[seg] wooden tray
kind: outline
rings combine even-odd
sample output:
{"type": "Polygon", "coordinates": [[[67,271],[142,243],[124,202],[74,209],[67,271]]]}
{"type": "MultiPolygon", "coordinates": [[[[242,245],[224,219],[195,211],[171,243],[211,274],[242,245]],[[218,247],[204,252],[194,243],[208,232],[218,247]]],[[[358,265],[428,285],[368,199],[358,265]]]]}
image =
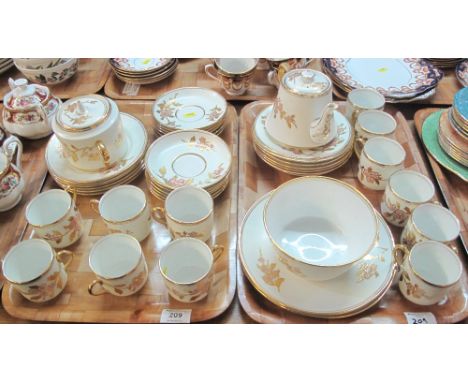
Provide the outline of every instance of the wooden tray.
{"type": "MultiPolygon", "coordinates": [[[[464,181],[449,171],[442,168],[434,158],[428,153],[427,157],[445,201],[447,205],[460,220],[461,232],[460,236],[465,250],[466,255],[468,251],[468,183],[464,181]]],[[[431,114],[439,110],[435,108],[430,108],[426,109],[422,109],[416,112],[414,119],[415,126],[420,138],[422,133],[422,126],[426,118],[431,114]]],[[[424,148],[424,145],[421,140],[421,144],[424,148]]]]}
{"type": "MultiPolygon", "coordinates": [[[[85,221],[86,232],[77,244],[68,248],[75,252],[75,257],[69,269],[69,280],[65,289],[57,299],[41,305],[28,302],[7,283],[3,289],[2,300],[5,310],[12,316],[23,319],[47,321],[78,322],[114,322],[127,323],[136,322],[159,323],[163,309],[191,309],[191,322],[197,322],[212,319],[226,310],[231,303],[235,293],[236,283],[237,197],[237,179],[233,174],[229,187],[215,202],[215,221],[216,243],[224,245],[225,250],[221,258],[216,262],[214,280],[207,298],[200,302],[192,304],[184,304],[176,301],[169,297],[157,266],[158,253],[171,239],[165,227],[153,221],[152,234],[141,243],[143,248],[150,272],[148,282],[140,292],[135,295],[127,297],[118,297],[106,294],[98,297],[89,296],[87,286],[95,278],[88,265],[88,253],[93,243],[107,233],[104,223],[89,206],[89,197],[79,196],[77,200],[80,211],[85,221]]],[[[238,137],[237,116],[233,107],[229,106],[226,129],[222,136],[233,149],[232,173],[237,175],[238,137]]],[[[149,133],[154,137],[153,123],[151,113],[151,102],[119,102],[120,110],[134,115],[143,121],[149,133]]],[[[143,173],[133,184],[147,189],[143,173]]],[[[163,204],[147,192],[152,207],[163,204]]],[[[57,188],[49,177],[45,188],[57,188]]],[[[32,236],[29,226],[25,237],[32,236]]]]}
{"type": "MultiPolygon", "coordinates": [[[[256,291],[244,275],[239,260],[238,265],[238,296],[244,310],[254,321],[265,323],[406,323],[404,312],[432,312],[439,323],[451,323],[461,321],[468,316],[468,276],[465,269],[460,283],[461,289],[452,293],[447,302],[441,306],[421,307],[406,301],[399,292],[398,286],[394,284],[379,303],[369,310],[359,315],[345,319],[333,320],[313,319],[288,312],[269,302],[256,291]]],[[[293,177],[274,170],[257,157],[253,149],[251,133],[253,123],[257,115],[267,106],[272,103],[266,102],[254,102],[244,107],[240,116],[239,159],[239,204],[238,223],[240,228],[243,218],[251,205],[260,197],[293,177]]],[[[393,107],[389,106],[387,111],[396,117],[398,125],[396,135],[397,140],[404,146],[406,153],[405,167],[417,170],[431,177],[418,145],[414,132],[410,129],[403,115],[393,107]]],[[[352,185],[364,193],[378,210],[383,191],[371,191],[362,187],[356,177],[357,167],[357,159],[353,156],[345,166],[328,175],[335,178],[343,180],[352,185]]],[[[396,242],[402,230],[390,225],[396,242]]]]}
{"type": "MultiPolygon", "coordinates": [[[[137,94],[133,95],[125,94],[124,88],[126,84],[121,81],[112,73],[105,85],[104,91],[106,95],[114,99],[136,99],[153,100],[168,91],[177,88],[194,86],[208,88],[217,91],[221,94],[228,100],[250,101],[261,100],[270,100],[277,96],[277,88],[269,84],[267,80],[268,69],[257,68],[251,87],[244,95],[238,96],[232,96],[225,93],[219,83],[206,75],[204,68],[212,60],[205,58],[197,59],[180,59],[175,74],[167,79],[155,84],[140,86],[137,94]]],[[[319,60],[316,60],[308,66],[320,70],[320,65],[319,60]]]]}
{"type": "MultiPolygon", "coordinates": [[[[39,140],[32,140],[22,139],[23,146],[22,165],[22,171],[25,182],[25,187],[22,198],[18,205],[9,211],[0,212],[0,230],[1,234],[0,245],[0,261],[12,245],[16,244],[25,229],[26,221],[24,212],[27,205],[32,198],[41,190],[47,175],[47,169],[44,158],[45,149],[48,138],[44,138],[39,140]]],[[[3,275],[1,271],[1,260],[0,262],[0,290],[3,283],[3,275]]],[[[4,106],[0,103],[0,117],[4,106]]]]}
{"type": "MultiPolygon", "coordinates": [[[[77,73],[70,79],[60,84],[48,86],[54,95],[62,99],[72,98],[77,96],[95,93],[99,92],[103,87],[110,73],[111,69],[107,59],[95,58],[80,58],[77,73]]],[[[0,98],[3,103],[3,96],[10,90],[7,79],[11,77],[15,79],[25,77],[14,67],[0,76],[0,98]]]]}

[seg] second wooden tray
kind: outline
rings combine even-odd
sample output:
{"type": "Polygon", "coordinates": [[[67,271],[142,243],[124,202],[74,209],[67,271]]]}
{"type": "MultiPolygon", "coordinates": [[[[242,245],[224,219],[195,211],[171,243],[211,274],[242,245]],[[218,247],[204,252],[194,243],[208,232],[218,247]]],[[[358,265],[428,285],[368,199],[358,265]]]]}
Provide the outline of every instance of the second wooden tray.
{"type": "MultiPolygon", "coordinates": [[[[231,148],[233,157],[231,182],[228,188],[215,202],[215,228],[214,243],[223,245],[225,249],[220,259],[216,262],[214,279],[208,297],[201,301],[191,304],[183,304],[169,297],[157,264],[160,250],[170,241],[169,231],[163,226],[153,221],[152,234],[141,243],[149,269],[149,278],[142,290],[133,296],[119,297],[108,294],[96,297],[90,296],[87,290],[88,284],[95,278],[88,264],[88,254],[91,247],[99,238],[108,233],[104,223],[89,206],[90,197],[79,196],[77,200],[79,209],[85,221],[85,233],[79,241],[68,249],[75,251],[75,257],[68,270],[69,278],[66,288],[55,300],[42,304],[35,304],[27,301],[7,283],[3,289],[2,302],[5,309],[10,315],[21,319],[62,322],[130,323],[134,322],[159,323],[163,309],[191,309],[191,322],[205,321],[214,318],[224,312],[232,302],[236,287],[237,196],[237,192],[238,138],[237,116],[233,107],[229,106],[225,130],[222,136],[231,148]]],[[[120,111],[134,115],[144,122],[150,137],[154,137],[154,122],[151,112],[151,102],[118,102],[120,111]]],[[[133,183],[146,191],[146,184],[143,174],[133,183]]],[[[161,202],[146,192],[152,206],[162,206],[161,202]]],[[[57,188],[56,184],[49,178],[45,188],[57,188]]],[[[32,230],[28,228],[25,237],[32,237],[32,230]]]]}
{"type": "MultiPolygon", "coordinates": [[[[465,267],[460,284],[460,289],[453,291],[446,302],[440,305],[423,307],[410,303],[401,296],[397,285],[393,285],[376,306],[356,316],[338,320],[329,320],[310,318],[291,313],[269,302],[256,291],[244,275],[239,260],[238,265],[238,296],[244,310],[254,321],[265,323],[407,323],[405,312],[432,312],[439,323],[451,323],[460,321],[468,317],[468,277],[465,267]]],[[[240,116],[239,159],[239,228],[248,209],[257,199],[294,177],[274,170],[257,157],[253,148],[251,132],[256,116],[266,107],[272,103],[266,102],[254,102],[244,107],[240,116]]],[[[405,168],[413,169],[431,177],[422,154],[417,144],[417,138],[402,114],[392,107],[388,107],[387,111],[394,116],[398,123],[396,138],[403,146],[406,152],[405,168]]],[[[357,160],[354,155],[345,166],[327,175],[344,181],[352,185],[365,194],[378,211],[383,191],[371,191],[362,187],[356,177],[357,167],[357,160]]],[[[402,229],[390,226],[396,243],[402,229]]],[[[461,252],[460,243],[456,242],[457,246],[461,252]]],[[[466,260],[461,255],[463,263],[466,260]]]]}

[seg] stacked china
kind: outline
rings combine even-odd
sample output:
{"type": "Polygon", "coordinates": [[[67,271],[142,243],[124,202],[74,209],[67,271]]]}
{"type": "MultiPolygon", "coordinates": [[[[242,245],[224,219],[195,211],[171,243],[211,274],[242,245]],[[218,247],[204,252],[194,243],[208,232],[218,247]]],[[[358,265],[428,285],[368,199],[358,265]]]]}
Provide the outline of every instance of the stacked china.
{"type": "Polygon", "coordinates": [[[29,80],[32,82],[51,85],[58,84],[67,80],[77,72],[79,59],[77,58],[14,58],[14,64],[19,71],[29,80]]]}
{"type": "Polygon", "coordinates": [[[148,139],[145,128],[139,120],[130,115],[120,112],[115,102],[108,98],[92,94],[70,99],[61,106],[52,124],[54,135],[49,142],[46,152],[46,159],[49,171],[57,183],[64,188],[70,187],[80,194],[92,195],[102,193],[117,185],[127,183],[136,178],[143,168],[143,158],[148,139]]]}
{"type": "Polygon", "coordinates": [[[263,161],[279,171],[294,175],[319,175],[333,171],[345,164],[353,153],[353,131],[347,119],[337,109],[337,105],[332,102],[332,85],[330,79],[322,73],[311,69],[296,69],[288,72],[282,78],[277,98],[272,106],[268,107],[260,113],[255,122],[252,134],[255,152],[263,161]]]}
{"type": "Polygon", "coordinates": [[[1,74],[7,71],[14,66],[14,62],[12,58],[4,58],[0,59],[0,74],[1,74]]]}
{"type": "Polygon", "coordinates": [[[178,60],[174,58],[111,58],[109,62],[115,74],[121,81],[132,84],[144,85],[158,82],[172,75],[175,71],[178,64],[178,60]]]}

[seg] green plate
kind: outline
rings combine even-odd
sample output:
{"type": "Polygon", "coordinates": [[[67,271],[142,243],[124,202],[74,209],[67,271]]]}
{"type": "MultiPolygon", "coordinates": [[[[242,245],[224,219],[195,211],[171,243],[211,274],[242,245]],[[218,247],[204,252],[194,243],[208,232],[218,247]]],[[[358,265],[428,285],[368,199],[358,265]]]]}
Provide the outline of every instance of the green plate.
{"type": "Polygon", "coordinates": [[[422,139],[426,148],[434,159],[442,166],[468,183],[468,168],[460,164],[451,158],[441,147],[438,140],[439,121],[442,111],[438,111],[433,113],[428,117],[425,120],[422,127],[422,139]]]}

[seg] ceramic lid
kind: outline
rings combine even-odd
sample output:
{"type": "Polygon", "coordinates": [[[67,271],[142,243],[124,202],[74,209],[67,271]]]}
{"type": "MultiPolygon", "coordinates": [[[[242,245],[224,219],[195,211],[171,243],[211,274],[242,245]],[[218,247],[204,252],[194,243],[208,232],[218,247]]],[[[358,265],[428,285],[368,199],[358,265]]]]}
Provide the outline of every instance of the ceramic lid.
{"type": "Polygon", "coordinates": [[[295,69],[290,71],[289,71],[283,76],[282,83],[285,89],[293,93],[301,95],[313,97],[322,95],[328,92],[331,88],[331,81],[328,76],[315,70],[309,69],[295,69]]]}
{"type": "Polygon", "coordinates": [[[466,120],[468,120],[468,87],[464,87],[455,94],[453,103],[453,107],[455,108],[459,115],[460,115],[466,120]]]}
{"type": "Polygon", "coordinates": [[[22,78],[15,80],[9,78],[8,82],[10,87],[12,90],[4,96],[4,104],[8,109],[17,110],[27,109],[35,105],[39,105],[45,102],[48,98],[50,93],[47,87],[34,84],[29,84],[26,79],[22,78]]]}
{"type": "Polygon", "coordinates": [[[111,106],[109,100],[102,96],[98,95],[87,95],[70,99],[64,103],[57,114],[57,121],[61,129],[66,131],[79,133],[93,129],[100,125],[109,117],[111,106]]]}

